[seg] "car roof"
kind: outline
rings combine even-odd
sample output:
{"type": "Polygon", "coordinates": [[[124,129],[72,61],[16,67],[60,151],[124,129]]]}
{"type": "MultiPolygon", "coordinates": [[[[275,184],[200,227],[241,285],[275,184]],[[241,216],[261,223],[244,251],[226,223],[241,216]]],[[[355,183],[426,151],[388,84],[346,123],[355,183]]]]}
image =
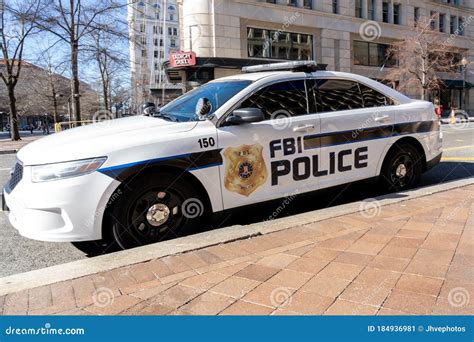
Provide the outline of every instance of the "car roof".
{"type": "Polygon", "coordinates": [[[228,76],[214,80],[211,82],[248,80],[254,82],[267,78],[274,80],[289,78],[303,78],[309,75],[309,74],[314,77],[334,77],[343,78],[359,82],[367,85],[373,88],[381,90],[386,94],[402,103],[406,103],[412,101],[408,97],[383,84],[364,76],[352,73],[333,71],[317,71],[310,73],[290,71],[267,71],[265,72],[261,72],[245,73],[228,76]]]}

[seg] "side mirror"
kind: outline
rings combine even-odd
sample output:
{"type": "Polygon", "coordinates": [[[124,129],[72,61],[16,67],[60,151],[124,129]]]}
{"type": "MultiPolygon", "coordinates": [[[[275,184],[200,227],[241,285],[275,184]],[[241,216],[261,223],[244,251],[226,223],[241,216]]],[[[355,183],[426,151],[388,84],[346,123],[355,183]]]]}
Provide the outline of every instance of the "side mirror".
{"type": "Polygon", "coordinates": [[[236,110],[225,120],[226,124],[231,125],[238,125],[248,123],[260,122],[265,120],[264,114],[262,110],[258,108],[242,108],[236,110]]]}

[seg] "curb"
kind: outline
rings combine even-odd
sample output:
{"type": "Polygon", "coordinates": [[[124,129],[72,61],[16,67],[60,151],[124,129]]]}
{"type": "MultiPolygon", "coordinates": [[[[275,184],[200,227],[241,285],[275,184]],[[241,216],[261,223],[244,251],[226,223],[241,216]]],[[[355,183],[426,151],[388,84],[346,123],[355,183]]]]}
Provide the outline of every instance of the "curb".
{"type": "MultiPolygon", "coordinates": [[[[0,296],[33,288],[73,279],[111,270],[117,268],[145,262],[150,260],[200,249],[211,246],[271,233],[303,225],[358,212],[363,210],[363,201],[359,201],[282,218],[243,226],[237,225],[162,242],[129,250],[121,251],[88,259],[80,260],[10,276],[0,278],[0,296]]],[[[433,186],[411,190],[406,192],[383,195],[375,198],[381,207],[451,190],[474,184],[474,178],[464,179],[433,186]]]]}
{"type": "Polygon", "coordinates": [[[20,150],[18,149],[14,149],[10,150],[4,150],[0,151],[0,155],[13,154],[17,153],[20,150]]]}

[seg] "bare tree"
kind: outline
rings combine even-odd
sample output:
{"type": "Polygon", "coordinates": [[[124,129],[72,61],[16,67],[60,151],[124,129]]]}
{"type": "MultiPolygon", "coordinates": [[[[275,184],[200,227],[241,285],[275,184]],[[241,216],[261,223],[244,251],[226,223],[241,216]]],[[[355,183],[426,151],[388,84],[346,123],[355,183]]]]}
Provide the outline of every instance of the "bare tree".
{"type": "Polygon", "coordinates": [[[111,28],[107,30],[97,30],[92,34],[93,42],[86,48],[93,59],[99,72],[102,95],[103,106],[105,110],[110,111],[112,104],[113,91],[117,83],[113,81],[124,78],[124,73],[128,68],[128,56],[122,52],[123,48],[123,45],[117,44],[118,40],[124,42],[128,40],[127,36],[120,31],[111,28]]]}
{"type": "Polygon", "coordinates": [[[420,89],[421,99],[425,101],[428,93],[438,90],[440,86],[440,80],[438,76],[439,72],[454,72],[453,67],[456,63],[457,54],[446,50],[446,46],[440,39],[439,33],[434,32],[433,24],[437,19],[437,14],[432,17],[420,19],[413,31],[410,33],[401,41],[394,43],[389,51],[399,62],[398,68],[392,68],[388,73],[388,79],[393,80],[399,80],[399,89],[405,91],[413,87],[420,89]]]}
{"type": "Polygon", "coordinates": [[[0,3],[0,37],[1,41],[0,46],[2,54],[2,65],[0,65],[0,76],[6,86],[8,94],[10,115],[11,140],[20,140],[18,125],[18,115],[15,90],[21,75],[21,71],[24,64],[23,60],[25,43],[28,37],[37,31],[37,27],[34,23],[39,14],[42,10],[41,4],[41,0],[26,0],[18,2],[10,1],[0,3]]]}
{"type": "Polygon", "coordinates": [[[114,11],[128,5],[118,0],[103,0],[99,1],[81,0],[47,0],[48,6],[48,11],[45,11],[37,22],[41,28],[49,32],[68,45],[70,52],[71,84],[71,95],[74,117],[76,121],[81,121],[80,87],[79,70],[79,48],[81,43],[87,36],[96,31],[104,29],[103,25],[100,22],[100,18],[114,11]]]}

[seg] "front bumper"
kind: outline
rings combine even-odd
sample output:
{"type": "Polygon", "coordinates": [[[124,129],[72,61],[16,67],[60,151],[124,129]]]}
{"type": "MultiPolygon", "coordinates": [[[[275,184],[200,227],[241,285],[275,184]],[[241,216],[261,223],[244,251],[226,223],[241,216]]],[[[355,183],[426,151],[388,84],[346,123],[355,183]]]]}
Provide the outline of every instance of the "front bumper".
{"type": "Polygon", "coordinates": [[[66,242],[100,240],[102,236],[102,219],[108,199],[115,189],[118,182],[98,172],[87,175],[71,178],[40,183],[31,183],[30,167],[25,167],[23,178],[11,192],[4,191],[5,202],[10,210],[8,214],[10,222],[14,228],[18,230],[21,235],[36,240],[56,242],[66,242]]]}

